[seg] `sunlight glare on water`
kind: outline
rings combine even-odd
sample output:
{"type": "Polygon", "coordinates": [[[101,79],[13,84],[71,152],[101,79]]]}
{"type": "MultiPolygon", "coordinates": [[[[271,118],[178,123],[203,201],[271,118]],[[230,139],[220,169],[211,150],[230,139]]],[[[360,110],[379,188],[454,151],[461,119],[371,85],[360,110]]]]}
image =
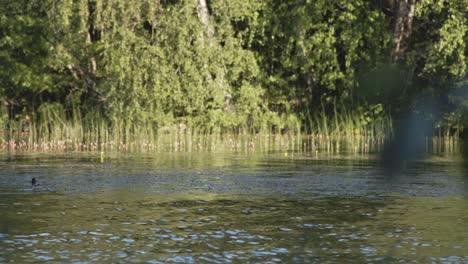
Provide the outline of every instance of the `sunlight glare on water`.
{"type": "Polygon", "coordinates": [[[178,154],[174,153],[162,156],[122,155],[109,157],[101,164],[99,155],[73,154],[0,156],[0,262],[95,262],[198,263],[250,263],[367,262],[468,262],[468,243],[466,239],[468,227],[468,199],[463,190],[462,169],[456,160],[436,158],[409,165],[405,173],[391,180],[384,177],[377,161],[372,157],[350,156],[316,157],[304,155],[260,154],[220,154],[206,153],[178,154]],[[31,180],[35,176],[38,186],[31,188],[31,180]]]}

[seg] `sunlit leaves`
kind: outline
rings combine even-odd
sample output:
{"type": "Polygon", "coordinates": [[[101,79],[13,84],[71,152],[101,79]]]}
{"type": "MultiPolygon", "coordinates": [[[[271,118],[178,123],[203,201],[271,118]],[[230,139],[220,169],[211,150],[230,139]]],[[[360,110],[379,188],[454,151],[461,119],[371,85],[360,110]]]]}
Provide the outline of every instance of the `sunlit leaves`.
{"type": "MultiPolygon", "coordinates": [[[[376,95],[378,103],[383,99],[395,101],[394,93],[402,97],[401,93],[386,91],[402,85],[376,77],[375,68],[389,61],[394,15],[382,6],[382,1],[310,0],[288,1],[258,0],[208,0],[210,35],[206,32],[195,0],[160,1],[144,0],[133,1],[123,0],[24,0],[19,1],[5,1],[0,8],[0,97],[30,105],[31,110],[18,105],[17,111],[35,111],[44,102],[63,104],[65,111],[69,114],[71,105],[79,105],[83,114],[95,109],[111,124],[164,126],[179,122],[200,127],[236,128],[252,126],[256,129],[272,126],[281,129],[304,120],[324,105],[332,108],[335,103],[354,104],[360,80],[356,78],[357,72],[364,73],[367,93],[376,95]]],[[[463,78],[467,71],[467,0],[417,0],[414,27],[403,64],[409,69],[405,84],[422,79],[427,82],[463,78]]]]}
{"type": "Polygon", "coordinates": [[[374,59],[384,53],[389,41],[385,20],[381,10],[366,1],[333,1],[280,2],[269,1],[264,14],[265,23],[264,38],[259,44],[263,47],[259,51],[261,62],[267,75],[265,79],[267,86],[274,85],[279,88],[269,91],[273,94],[283,93],[293,101],[299,99],[303,101],[300,105],[316,103],[322,96],[329,97],[329,94],[344,95],[354,86],[355,73],[357,66],[374,59]],[[304,97],[309,99],[304,102],[304,97]]]}
{"type": "Polygon", "coordinates": [[[463,78],[467,74],[468,66],[468,49],[467,45],[468,37],[468,0],[434,0],[432,1],[426,0],[418,2],[416,10],[417,20],[417,30],[424,34],[416,45],[417,51],[426,51],[425,54],[418,54],[417,56],[424,59],[424,68],[420,76],[430,79],[438,78],[436,79],[446,80],[463,78]]]}

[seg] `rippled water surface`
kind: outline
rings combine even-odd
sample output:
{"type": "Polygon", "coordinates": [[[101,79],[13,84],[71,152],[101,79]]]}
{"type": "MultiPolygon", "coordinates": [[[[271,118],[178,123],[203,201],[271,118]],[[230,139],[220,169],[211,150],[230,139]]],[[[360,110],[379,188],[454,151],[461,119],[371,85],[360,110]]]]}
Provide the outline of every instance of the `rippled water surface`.
{"type": "Polygon", "coordinates": [[[456,159],[436,157],[408,165],[406,171],[397,177],[385,178],[375,157],[349,156],[316,156],[292,153],[286,157],[280,153],[256,154],[170,153],[172,154],[106,156],[102,164],[99,155],[82,154],[0,155],[0,263],[54,262],[79,263],[266,263],[380,262],[395,263],[422,262],[468,263],[468,201],[462,168],[456,159]],[[39,187],[31,188],[31,178],[36,177],[39,187]]]}

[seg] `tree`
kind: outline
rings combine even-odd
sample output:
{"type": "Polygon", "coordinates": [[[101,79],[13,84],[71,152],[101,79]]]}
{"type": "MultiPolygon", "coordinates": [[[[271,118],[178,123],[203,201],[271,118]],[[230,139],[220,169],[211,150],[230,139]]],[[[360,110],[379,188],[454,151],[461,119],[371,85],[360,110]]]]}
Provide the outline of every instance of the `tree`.
{"type": "Polygon", "coordinates": [[[356,71],[359,66],[371,61],[380,56],[388,45],[388,34],[385,30],[386,23],[385,18],[378,7],[367,1],[336,1],[315,1],[283,2],[269,1],[263,13],[264,36],[257,41],[257,49],[264,74],[262,78],[266,87],[269,87],[268,94],[272,109],[285,108],[300,112],[305,111],[306,115],[317,110],[317,105],[324,101],[330,103],[336,100],[350,100],[354,84],[356,71]]]}
{"type": "Polygon", "coordinates": [[[399,61],[403,57],[407,47],[412,31],[412,27],[415,10],[415,0],[396,0],[395,7],[395,23],[393,32],[392,51],[392,57],[393,61],[399,61]]]}

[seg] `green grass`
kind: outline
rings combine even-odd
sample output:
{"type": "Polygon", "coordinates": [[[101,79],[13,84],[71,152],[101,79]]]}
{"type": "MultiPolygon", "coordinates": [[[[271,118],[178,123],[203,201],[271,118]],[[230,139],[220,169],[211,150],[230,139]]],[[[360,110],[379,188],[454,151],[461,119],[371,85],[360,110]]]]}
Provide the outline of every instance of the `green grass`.
{"type": "Polygon", "coordinates": [[[376,130],[374,127],[359,127],[351,119],[336,115],[329,120],[323,115],[318,115],[315,120],[316,124],[312,133],[303,133],[299,130],[282,130],[256,131],[247,129],[235,130],[220,129],[216,132],[199,129],[180,124],[162,127],[158,129],[149,125],[143,126],[126,126],[120,123],[110,127],[106,122],[97,120],[90,122],[74,120],[66,120],[56,116],[43,123],[28,122],[24,120],[20,121],[10,121],[1,132],[0,147],[2,151],[30,151],[37,152],[60,151],[130,151],[149,152],[184,151],[245,152],[254,151],[258,152],[281,151],[311,151],[330,152],[351,151],[356,152],[361,151],[368,152],[372,150],[370,146],[383,141],[384,134],[380,131],[381,141],[376,141],[376,133],[367,129],[376,130]]]}
{"type": "MultiPolygon", "coordinates": [[[[321,152],[334,153],[346,152],[361,153],[380,152],[383,147],[385,140],[392,136],[393,128],[391,116],[382,112],[374,116],[369,114],[369,110],[359,108],[353,111],[347,110],[343,106],[339,112],[335,107],[329,114],[324,110],[308,116],[309,127],[308,132],[300,130],[301,125],[295,118],[287,117],[294,129],[288,129],[284,126],[279,129],[268,128],[260,131],[252,129],[241,128],[233,129],[209,129],[192,127],[183,123],[169,125],[158,128],[150,124],[140,125],[133,125],[123,122],[115,122],[112,126],[99,114],[89,115],[93,118],[83,118],[78,114],[73,114],[74,118],[67,119],[60,108],[49,107],[40,111],[41,118],[21,118],[17,121],[8,121],[0,130],[0,151],[53,152],[95,151],[114,152],[192,152],[201,151],[224,152],[266,152],[279,151],[283,152],[294,151],[313,153],[321,152]]],[[[442,136],[427,140],[427,149],[438,152],[456,152],[459,143],[456,137],[442,136]]]]}
{"type": "Polygon", "coordinates": [[[386,139],[392,135],[393,129],[392,120],[389,114],[381,113],[375,117],[369,117],[368,111],[361,109],[350,111],[343,107],[339,112],[335,107],[330,115],[323,110],[315,114],[313,118],[311,127],[314,135],[319,146],[325,146],[328,152],[339,152],[342,150],[350,152],[372,152],[379,151],[383,145],[386,139]]]}

